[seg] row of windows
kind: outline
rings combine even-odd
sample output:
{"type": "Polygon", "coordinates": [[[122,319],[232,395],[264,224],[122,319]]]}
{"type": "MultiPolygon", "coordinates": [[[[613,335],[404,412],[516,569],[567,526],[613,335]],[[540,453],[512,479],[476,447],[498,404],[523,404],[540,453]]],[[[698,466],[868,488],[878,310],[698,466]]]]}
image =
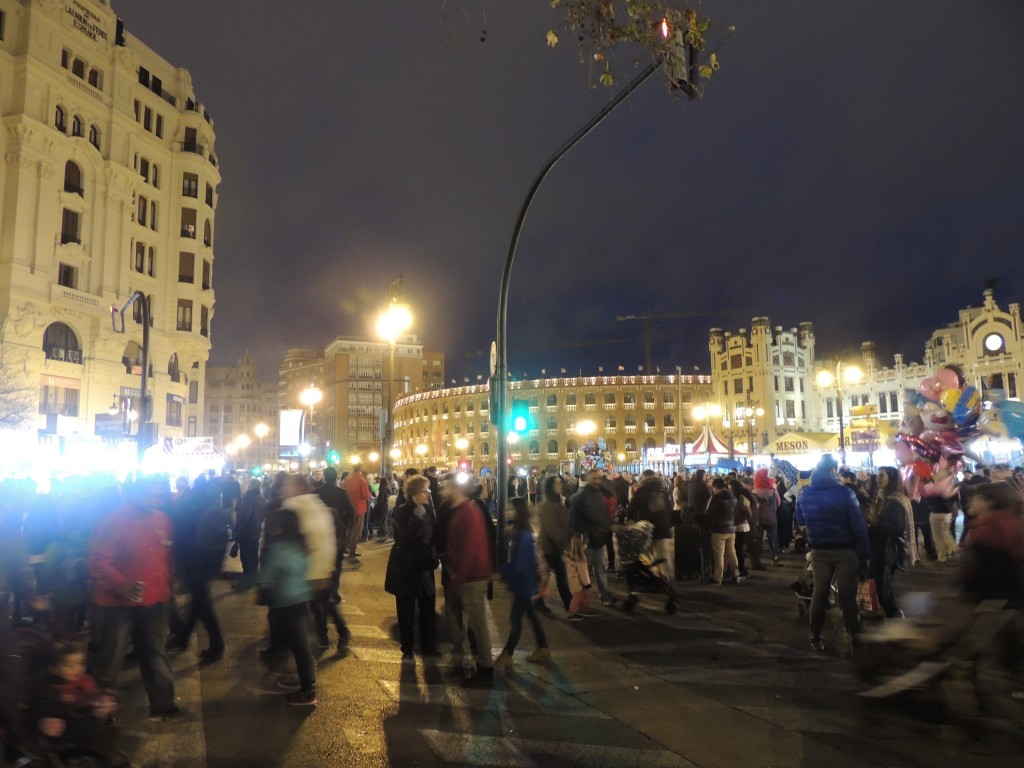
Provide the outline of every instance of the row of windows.
{"type": "Polygon", "coordinates": [[[155,112],[148,106],[143,106],[137,98],[134,102],[134,114],[136,122],[142,125],[143,129],[150,133],[154,133],[159,138],[163,138],[164,128],[164,120],[163,116],[155,112]]]}
{"type": "MultiPolygon", "coordinates": [[[[193,301],[189,299],[178,299],[177,308],[176,328],[178,331],[191,332],[193,328],[193,301]]],[[[200,324],[199,331],[201,336],[209,337],[209,308],[204,305],[200,305],[200,324]]]]}
{"type": "MultiPolygon", "coordinates": [[[[187,252],[179,252],[178,282],[192,284],[195,282],[195,254],[187,252]]],[[[209,290],[211,286],[212,263],[208,260],[203,259],[202,262],[202,269],[201,284],[202,290],[209,290]]]]}
{"type": "MultiPolygon", "coordinates": [[[[57,105],[55,109],[54,124],[55,128],[63,134],[68,134],[67,114],[61,105],[57,105]]],[[[85,133],[83,120],[79,115],[75,114],[71,120],[71,131],[70,135],[73,137],[84,137],[85,133]]],[[[88,140],[98,151],[100,148],[100,141],[99,130],[94,124],[90,124],[88,132],[88,140]]]]}
{"type": "MultiPolygon", "coordinates": [[[[434,416],[438,416],[438,405],[434,404],[431,408],[424,407],[422,411],[413,411],[412,418],[434,416]]],[[[675,407],[675,394],[670,391],[662,391],[662,406],[675,407]]],[[[656,407],[657,401],[655,392],[644,392],[643,403],[645,407],[656,407]]],[[[618,402],[616,392],[605,392],[603,402],[605,406],[617,406],[618,402]]],[[[564,406],[571,407],[578,405],[578,397],[574,392],[564,395],[564,406]]],[[[637,396],[632,393],[624,393],[622,400],[624,406],[637,405],[637,396]]],[[[594,393],[584,393],[584,406],[596,406],[598,396],[594,393]]],[[[558,408],[558,396],[554,394],[546,395],[546,408],[558,408]]],[[[530,409],[539,409],[539,397],[530,395],[528,402],[530,409]]],[[[454,415],[462,414],[462,404],[457,402],[450,408],[454,415]]],[[[471,401],[466,403],[466,414],[473,413],[476,407],[475,403],[471,401]]],[[[692,402],[692,395],[688,392],[682,394],[682,403],[686,404],[692,402]]],[[[479,409],[482,413],[488,411],[489,405],[486,399],[480,402],[479,409]]],[[[440,409],[443,415],[449,415],[449,407],[445,405],[440,409]]]]}
{"type": "Polygon", "coordinates": [[[80,58],[71,53],[68,49],[62,49],[61,58],[61,67],[70,71],[72,75],[86,82],[95,89],[102,91],[103,83],[103,76],[102,72],[94,67],[89,67],[87,72],[87,64],[80,58]]]}

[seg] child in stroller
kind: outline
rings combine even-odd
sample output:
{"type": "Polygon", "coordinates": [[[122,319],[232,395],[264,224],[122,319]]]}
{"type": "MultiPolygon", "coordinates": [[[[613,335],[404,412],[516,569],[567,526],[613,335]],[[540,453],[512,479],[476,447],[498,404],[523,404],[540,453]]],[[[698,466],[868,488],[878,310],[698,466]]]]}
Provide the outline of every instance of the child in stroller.
{"type": "Polygon", "coordinates": [[[670,582],[656,569],[664,560],[654,560],[652,543],[654,526],[650,521],[639,521],[628,525],[616,527],[619,548],[620,574],[626,581],[629,596],[623,603],[623,610],[630,611],[636,606],[639,599],[637,593],[642,592],[667,595],[665,610],[668,614],[675,614],[678,609],[678,596],[670,582]]]}

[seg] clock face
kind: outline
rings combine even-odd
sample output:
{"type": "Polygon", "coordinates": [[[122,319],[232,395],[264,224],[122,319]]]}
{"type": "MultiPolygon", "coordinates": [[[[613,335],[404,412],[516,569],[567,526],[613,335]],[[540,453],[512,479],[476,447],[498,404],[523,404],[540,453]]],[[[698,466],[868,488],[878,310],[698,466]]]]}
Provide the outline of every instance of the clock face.
{"type": "Polygon", "coordinates": [[[1004,348],[1004,338],[999,333],[990,333],[985,337],[984,342],[985,349],[991,352],[996,352],[1004,348]]]}

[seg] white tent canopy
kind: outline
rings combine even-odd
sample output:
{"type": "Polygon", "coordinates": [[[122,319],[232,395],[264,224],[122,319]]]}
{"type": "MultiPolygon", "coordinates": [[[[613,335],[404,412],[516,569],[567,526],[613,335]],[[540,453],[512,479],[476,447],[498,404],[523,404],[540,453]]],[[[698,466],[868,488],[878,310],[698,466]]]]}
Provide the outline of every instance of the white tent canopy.
{"type": "MultiPolygon", "coordinates": [[[[713,431],[709,425],[705,425],[697,439],[691,444],[688,453],[692,455],[725,456],[730,456],[730,451],[729,446],[713,431]]],[[[748,455],[744,452],[735,449],[731,452],[733,456],[743,456],[748,455]]]]}

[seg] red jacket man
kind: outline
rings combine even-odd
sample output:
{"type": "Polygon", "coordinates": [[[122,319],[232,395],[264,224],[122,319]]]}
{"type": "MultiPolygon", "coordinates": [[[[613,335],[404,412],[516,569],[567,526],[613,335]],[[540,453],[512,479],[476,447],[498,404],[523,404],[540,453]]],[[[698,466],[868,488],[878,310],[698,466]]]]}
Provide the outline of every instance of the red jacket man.
{"type": "Polygon", "coordinates": [[[357,546],[362,537],[364,521],[369,505],[373,498],[369,485],[359,465],[353,468],[352,472],[341,484],[349,496],[355,511],[355,517],[351,525],[348,540],[348,556],[353,559],[359,557],[357,546]]]}

